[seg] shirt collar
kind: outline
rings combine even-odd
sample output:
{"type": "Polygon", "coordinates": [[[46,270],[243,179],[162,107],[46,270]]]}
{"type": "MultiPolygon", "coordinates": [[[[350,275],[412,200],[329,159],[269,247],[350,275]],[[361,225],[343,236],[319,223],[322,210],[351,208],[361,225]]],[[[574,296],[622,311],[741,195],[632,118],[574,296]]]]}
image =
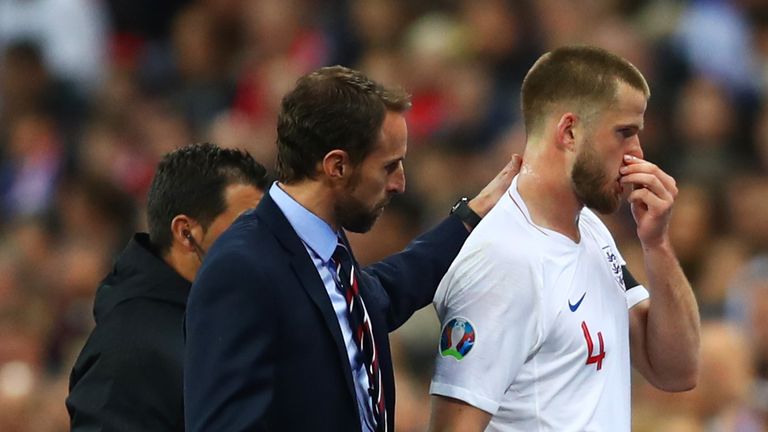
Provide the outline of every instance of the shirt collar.
{"type": "Polygon", "coordinates": [[[281,210],[301,240],[325,262],[330,260],[338,242],[338,235],[329,224],[303,206],[290,196],[275,181],[269,189],[270,196],[281,210]]]}

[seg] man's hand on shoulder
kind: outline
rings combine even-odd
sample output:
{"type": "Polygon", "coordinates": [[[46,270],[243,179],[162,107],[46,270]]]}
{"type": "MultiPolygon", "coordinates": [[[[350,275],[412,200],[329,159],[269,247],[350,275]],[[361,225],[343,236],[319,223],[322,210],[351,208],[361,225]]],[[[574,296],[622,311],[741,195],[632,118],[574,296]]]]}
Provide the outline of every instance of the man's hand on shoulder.
{"type": "Polygon", "coordinates": [[[484,217],[495,205],[510,186],[513,178],[519,173],[522,162],[522,157],[517,154],[513,154],[508,163],[481,191],[481,192],[468,203],[470,208],[481,217],[484,217]]]}

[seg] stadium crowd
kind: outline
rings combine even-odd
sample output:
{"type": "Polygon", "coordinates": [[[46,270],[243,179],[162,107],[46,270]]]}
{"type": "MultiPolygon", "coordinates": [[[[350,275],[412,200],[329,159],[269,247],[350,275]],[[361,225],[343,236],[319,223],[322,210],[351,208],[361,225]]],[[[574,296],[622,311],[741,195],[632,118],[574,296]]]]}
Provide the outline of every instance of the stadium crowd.
{"type": "MultiPolygon", "coordinates": [[[[703,319],[701,379],[695,391],[677,394],[658,393],[638,376],[633,380],[633,431],[760,431],[768,428],[768,4],[761,0],[317,0],[0,0],[0,431],[58,432],[68,430],[69,420],[64,406],[70,369],[92,326],[93,293],[132,232],[145,229],[145,195],[160,156],[175,148],[201,140],[246,149],[268,168],[274,166],[276,113],[282,96],[300,76],[323,65],[341,64],[356,68],[387,85],[402,85],[412,96],[406,194],[396,198],[370,233],[350,236],[358,259],[365,264],[391,254],[444,215],[459,196],[477,193],[524,143],[518,93],[523,75],[542,52],[567,43],[602,46],[632,61],[648,79],[652,93],[641,138],[647,160],[657,163],[677,179],[680,190],[670,231],[679,257],[696,293],[703,319]]],[[[424,431],[429,415],[428,385],[440,333],[433,309],[427,307],[392,336],[398,385],[398,431],[424,431]]],[[[632,272],[643,282],[641,255],[628,205],[607,221],[632,272]]]]}

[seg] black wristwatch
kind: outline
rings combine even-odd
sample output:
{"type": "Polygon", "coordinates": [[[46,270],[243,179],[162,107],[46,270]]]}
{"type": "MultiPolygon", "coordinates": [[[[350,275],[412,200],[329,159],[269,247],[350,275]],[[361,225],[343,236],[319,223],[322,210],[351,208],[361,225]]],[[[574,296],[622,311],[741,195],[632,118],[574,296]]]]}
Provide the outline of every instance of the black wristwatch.
{"type": "Polygon", "coordinates": [[[473,210],[469,207],[469,199],[466,197],[462,197],[457,201],[451,209],[450,214],[454,214],[458,216],[463,222],[473,229],[478,225],[482,218],[473,210]]]}

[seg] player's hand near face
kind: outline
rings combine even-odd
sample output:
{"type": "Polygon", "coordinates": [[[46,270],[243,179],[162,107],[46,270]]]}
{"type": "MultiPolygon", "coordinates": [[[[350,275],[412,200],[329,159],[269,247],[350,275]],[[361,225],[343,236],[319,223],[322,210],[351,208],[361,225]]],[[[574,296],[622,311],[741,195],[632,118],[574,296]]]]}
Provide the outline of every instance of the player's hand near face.
{"type": "Polygon", "coordinates": [[[624,155],[624,165],[620,168],[621,182],[626,187],[631,185],[633,189],[628,198],[630,203],[633,216],[637,224],[637,231],[638,237],[644,247],[651,247],[658,246],[668,241],[668,228],[673,204],[678,192],[675,180],[653,163],[630,155],[624,155]]]}

